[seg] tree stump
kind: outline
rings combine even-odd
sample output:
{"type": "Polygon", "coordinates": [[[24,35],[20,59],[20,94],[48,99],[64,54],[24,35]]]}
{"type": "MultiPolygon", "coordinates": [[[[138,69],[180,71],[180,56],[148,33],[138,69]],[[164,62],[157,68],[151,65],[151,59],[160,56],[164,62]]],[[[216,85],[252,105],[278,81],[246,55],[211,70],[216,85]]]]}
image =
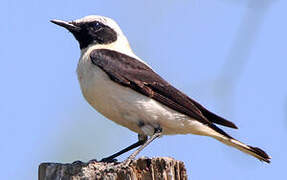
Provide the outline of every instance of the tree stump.
{"type": "Polygon", "coordinates": [[[38,170],[38,179],[41,180],[94,180],[98,179],[111,180],[170,180],[187,180],[186,170],[183,162],[176,160],[172,158],[164,157],[154,158],[150,159],[150,158],[143,157],[133,161],[130,166],[126,167],[116,166],[120,163],[111,163],[92,161],[86,163],[79,161],[77,161],[71,164],[47,163],[41,163],[38,170]]]}

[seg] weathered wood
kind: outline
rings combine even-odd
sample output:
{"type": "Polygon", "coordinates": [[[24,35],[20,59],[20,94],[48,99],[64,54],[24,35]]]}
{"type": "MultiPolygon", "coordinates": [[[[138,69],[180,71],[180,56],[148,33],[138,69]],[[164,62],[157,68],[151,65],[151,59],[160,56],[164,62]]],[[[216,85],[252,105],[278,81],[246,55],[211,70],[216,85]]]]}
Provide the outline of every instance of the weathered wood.
{"type": "Polygon", "coordinates": [[[98,179],[119,180],[187,180],[186,170],[183,162],[176,160],[172,158],[164,157],[154,158],[150,159],[150,158],[143,157],[133,161],[129,167],[123,167],[119,166],[119,163],[106,163],[93,161],[86,163],[81,162],[77,161],[71,164],[48,163],[44,163],[40,164],[38,172],[38,179],[41,180],[94,180],[98,179]]]}

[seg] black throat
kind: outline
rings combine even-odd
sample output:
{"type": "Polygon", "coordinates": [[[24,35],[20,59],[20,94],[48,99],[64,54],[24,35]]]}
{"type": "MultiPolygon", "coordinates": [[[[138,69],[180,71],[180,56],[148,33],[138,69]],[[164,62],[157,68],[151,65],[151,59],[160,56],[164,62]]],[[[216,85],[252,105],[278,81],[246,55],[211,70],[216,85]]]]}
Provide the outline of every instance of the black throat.
{"type": "Polygon", "coordinates": [[[109,44],[115,42],[117,39],[117,33],[111,28],[97,21],[94,21],[94,22],[78,24],[74,24],[77,26],[81,28],[81,30],[76,32],[75,31],[71,31],[71,32],[77,40],[79,42],[80,48],[81,49],[83,49],[87,47],[92,44],[109,44]]]}

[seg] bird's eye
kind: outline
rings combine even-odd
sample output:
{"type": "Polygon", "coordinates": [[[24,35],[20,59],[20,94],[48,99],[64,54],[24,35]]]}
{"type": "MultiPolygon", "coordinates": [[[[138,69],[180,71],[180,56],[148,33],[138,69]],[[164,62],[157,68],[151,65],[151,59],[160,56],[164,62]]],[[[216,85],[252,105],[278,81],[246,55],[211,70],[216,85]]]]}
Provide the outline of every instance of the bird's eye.
{"type": "Polygon", "coordinates": [[[102,26],[99,22],[95,22],[97,23],[94,23],[92,27],[94,31],[95,30],[96,31],[102,28],[102,26]]]}

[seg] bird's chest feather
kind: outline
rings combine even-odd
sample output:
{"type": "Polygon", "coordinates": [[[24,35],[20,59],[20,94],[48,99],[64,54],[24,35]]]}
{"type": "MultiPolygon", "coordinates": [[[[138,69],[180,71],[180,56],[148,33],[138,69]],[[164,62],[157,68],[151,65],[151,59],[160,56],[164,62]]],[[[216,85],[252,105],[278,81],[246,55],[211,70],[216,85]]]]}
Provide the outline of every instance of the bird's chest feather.
{"type": "Polygon", "coordinates": [[[138,133],[142,133],[152,135],[155,127],[161,126],[166,134],[171,134],[175,133],[174,128],[183,128],[188,118],[186,116],[176,112],[150,98],[143,95],[127,87],[122,86],[111,80],[105,72],[91,62],[90,58],[81,58],[78,64],[77,72],[82,92],[85,98],[93,108],[111,120],[138,133]]]}
{"type": "Polygon", "coordinates": [[[139,111],[140,109],[144,109],[143,107],[147,98],[141,95],[126,87],[124,87],[112,81],[105,72],[91,62],[92,61],[88,58],[80,60],[78,65],[77,72],[82,92],[85,98],[89,103],[93,107],[102,114],[108,118],[134,131],[139,132],[140,130],[138,126],[140,120],[142,115],[139,111]]]}
{"type": "Polygon", "coordinates": [[[93,64],[92,63],[90,59],[83,59],[79,61],[79,62],[77,70],[78,78],[81,88],[83,94],[85,98],[89,103],[92,106],[103,114],[105,115],[108,114],[110,116],[114,115],[117,110],[115,107],[115,104],[119,103],[117,99],[116,84],[113,84],[113,83],[109,78],[106,73],[101,70],[100,68],[93,64]]]}

